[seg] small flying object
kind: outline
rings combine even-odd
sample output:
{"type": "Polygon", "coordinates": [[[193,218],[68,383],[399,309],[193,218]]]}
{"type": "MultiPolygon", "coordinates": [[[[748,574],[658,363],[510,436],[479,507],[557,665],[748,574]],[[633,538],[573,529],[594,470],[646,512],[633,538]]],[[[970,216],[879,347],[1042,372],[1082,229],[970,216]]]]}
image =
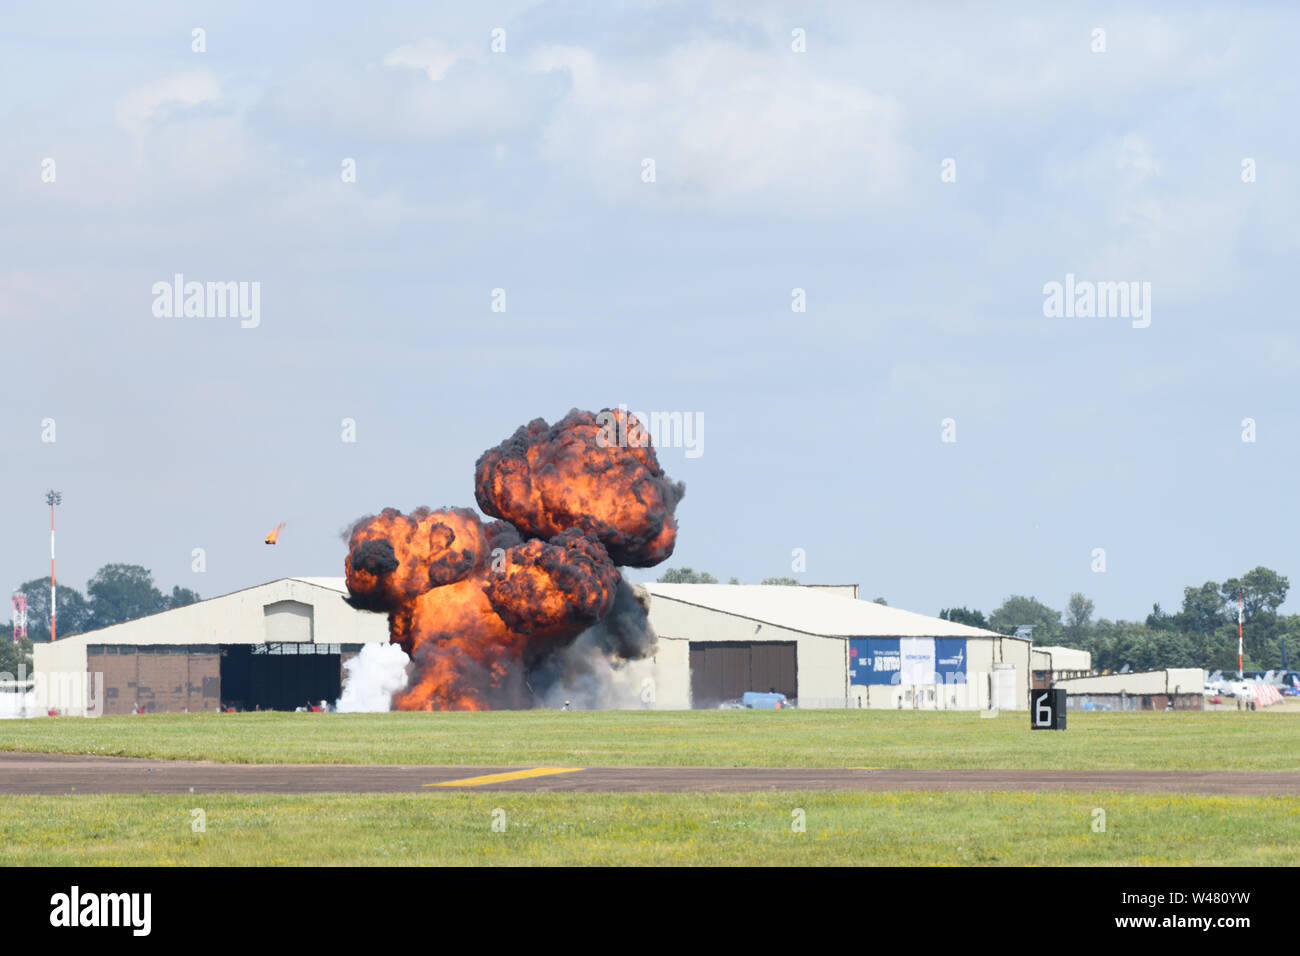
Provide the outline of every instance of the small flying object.
{"type": "Polygon", "coordinates": [[[265,540],[265,544],[269,545],[273,545],[277,543],[279,534],[287,524],[285,522],[281,522],[277,527],[266,536],[265,540]]]}

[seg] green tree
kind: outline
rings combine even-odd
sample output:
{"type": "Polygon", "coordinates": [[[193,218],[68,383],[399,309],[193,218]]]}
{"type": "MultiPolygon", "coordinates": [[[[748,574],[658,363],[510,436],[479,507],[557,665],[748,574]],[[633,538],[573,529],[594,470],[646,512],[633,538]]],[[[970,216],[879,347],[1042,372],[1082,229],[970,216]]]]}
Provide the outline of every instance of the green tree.
{"type": "MultiPolygon", "coordinates": [[[[1300,669],[1300,614],[1291,614],[1282,619],[1283,628],[1281,638],[1285,643],[1288,652],[1286,665],[1287,669],[1294,670],[1300,669]]],[[[1279,646],[1279,667],[1282,666],[1281,659],[1281,640],[1279,646]]]]}
{"type": "Polygon", "coordinates": [[[939,616],[942,619],[965,625],[987,629],[990,627],[983,613],[977,610],[971,610],[964,607],[959,608],[945,608],[940,611],[939,616]]]}
{"type": "MultiPolygon", "coordinates": [[[[59,583],[57,590],[57,635],[62,638],[150,614],[195,603],[202,599],[196,591],[176,585],[168,596],[154,587],[151,572],[135,565],[107,564],[99,570],[88,584],[89,600],[76,589],[59,583]]],[[[50,638],[49,617],[49,578],[37,578],[23,584],[17,589],[28,597],[28,634],[34,642],[48,642],[50,638]]]]}
{"type": "Polygon", "coordinates": [[[1115,663],[1115,650],[1117,642],[1116,632],[1123,626],[1124,622],[1117,623],[1103,618],[1095,622],[1082,649],[1088,650],[1091,656],[1093,669],[1097,671],[1117,670],[1115,663]]]}
{"type": "Polygon", "coordinates": [[[668,568],[658,580],[658,583],[714,584],[719,583],[715,577],[706,572],[696,572],[690,568],[668,568]]]}
{"type": "Polygon", "coordinates": [[[1181,609],[1174,617],[1175,626],[1182,631],[1206,636],[1211,635],[1226,623],[1225,603],[1217,583],[1210,581],[1198,587],[1185,587],[1181,609]]]}
{"type": "Polygon", "coordinates": [[[171,609],[186,606],[196,603],[201,599],[199,594],[195,591],[177,586],[174,586],[170,595],[164,598],[165,605],[165,609],[171,609]]]}
{"type": "Polygon", "coordinates": [[[1174,615],[1168,614],[1163,611],[1160,604],[1157,602],[1152,605],[1152,611],[1146,618],[1146,625],[1150,628],[1160,630],[1171,630],[1176,629],[1176,624],[1174,615]]]}
{"type": "Polygon", "coordinates": [[[1060,612],[1053,609],[1031,597],[1012,595],[988,616],[992,630],[1011,635],[1019,625],[1034,625],[1033,640],[1035,644],[1050,645],[1059,643],[1062,629],[1060,612]]]}
{"type": "MultiPolygon", "coordinates": [[[[1280,666],[1280,641],[1285,632],[1285,624],[1277,612],[1286,597],[1289,587],[1289,579],[1261,565],[1243,576],[1225,581],[1220,589],[1231,625],[1239,593],[1242,597],[1245,654],[1250,658],[1250,669],[1268,669],[1280,666]]],[[[1229,625],[1227,638],[1230,643],[1234,637],[1233,628],[1229,625]]]]}
{"type": "Polygon", "coordinates": [[[1075,592],[1070,595],[1065,614],[1065,622],[1062,631],[1062,640],[1065,646],[1080,648],[1084,647],[1091,632],[1092,616],[1095,609],[1094,603],[1081,593],[1075,592]]]}
{"type": "Polygon", "coordinates": [[[1181,668],[1202,666],[1192,642],[1187,635],[1172,629],[1154,629],[1146,626],[1146,631],[1151,634],[1157,648],[1157,668],[1181,668]]]}
{"type": "Polygon", "coordinates": [[[1237,578],[1232,578],[1222,583],[1208,581],[1198,587],[1185,587],[1182,608],[1165,622],[1156,614],[1148,618],[1148,623],[1162,626],[1167,624],[1186,638],[1183,647],[1190,656],[1192,665],[1210,669],[1235,670],[1237,665],[1238,595],[1241,594],[1244,623],[1244,663],[1247,670],[1266,669],[1280,666],[1281,640],[1289,626],[1277,613],[1289,590],[1289,579],[1270,569],[1260,566],[1237,578]]]}
{"type": "MultiPolygon", "coordinates": [[[[50,638],[49,578],[37,578],[24,583],[17,589],[27,597],[28,634],[33,642],[48,642],[50,638]]],[[[57,586],[57,632],[60,637],[71,636],[91,628],[91,609],[85,597],[76,589],[61,584],[57,586]]]]}
{"type": "Polygon", "coordinates": [[[151,572],[141,566],[124,564],[107,564],[99,569],[88,583],[87,590],[90,600],[93,626],[99,628],[131,620],[166,609],[166,599],[154,584],[151,572]]]}
{"type": "Polygon", "coordinates": [[[1136,671],[1154,670],[1167,665],[1160,663],[1160,648],[1153,633],[1143,625],[1131,625],[1125,624],[1118,629],[1114,640],[1112,657],[1110,664],[1111,670],[1120,670],[1126,665],[1136,671]]]}
{"type": "Polygon", "coordinates": [[[1259,566],[1241,577],[1226,580],[1221,587],[1221,593],[1224,603],[1235,607],[1240,589],[1242,593],[1245,613],[1249,615],[1266,614],[1274,615],[1285,600],[1290,585],[1287,578],[1267,568],[1259,566]]]}
{"type": "Polygon", "coordinates": [[[17,679],[22,664],[25,673],[29,676],[32,672],[31,656],[32,644],[30,638],[20,638],[16,644],[13,640],[13,630],[12,625],[0,625],[0,674],[10,675],[12,679],[17,679]]]}

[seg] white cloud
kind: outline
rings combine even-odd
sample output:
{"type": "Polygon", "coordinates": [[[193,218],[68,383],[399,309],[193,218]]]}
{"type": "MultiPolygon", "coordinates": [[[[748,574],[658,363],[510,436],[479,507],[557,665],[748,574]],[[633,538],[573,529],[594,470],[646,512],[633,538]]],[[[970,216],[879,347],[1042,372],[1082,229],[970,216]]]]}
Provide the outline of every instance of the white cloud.
{"type": "Polygon", "coordinates": [[[202,69],[173,75],[133,88],[116,102],[115,117],[118,126],[137,136],[143,134],[171,108],[187,109],[204,103],[217,101],[221,96],[220,84],[208,70],[202,69]]]}
{"type": "Polygon", "coordinates": [[[417,142],[473,141],[533,133],[542,125],[553,101],[564,91],[559,77],[550,78],[526,69],[518,59],[475,57],[454,53],[436,43],[428,41],[396,49],[382,58],[382,66],[360,67],[314,65],[303,70],[267,94],[265,105],[279,129],[310,129],[313,134],[328,132],[354,141],[417,142]]]}
{"type": "Polygon", "coordinates": [[[792,53],[781,57],[714,40],[701,40],[684,45],[657,59],[616,65],[580,48],[552,47],[541,51],[532,61],[537,70],[565,69],[573,85],[544,132],[543,151],[548,159],[571,167],[616,195],[647,187],[640,179],[642,159],[651,157],[656,163],[656,186],[694,201],[788,206],[851,207],[890,196],[903,182],[909,154],[903,142],[903,107],[895,98],[817,73],[817,62],[792,53]]]}
{"type": "Polygon", "coordinates": [[[1131,131],[1104,140],[1069,164],[1054,168],[1049,181],[1059,190],[1087,201],[1073,203],[1068,220],[1056,222],[1056,228],[1073,237],[1069,245],[1077,256],[1068,267],[1084,278],[1149,280],[1157,285],[1156,296],[1165,306],[1232,284],[1238,268],[1233,251],[1248,214],[1233,167],[1216,177],[1213,167],[1198,156],[1193,160],[1176,154],[1169,171],[1164,170],[1159,143],[1170,143],[1172,134],[1153,121],[1153,130],[1131,131]]]}
{"type": "Polygon", "coordinates": [[[0,275],[0,319],[7,319],[33,318],[25,314],[40,294],[40,286],[31,274],[20,272],[14,272],[7,275],[0,275]]]}
{"type": "Polygon", "coordinates": [[[453,51],[437,40],[425,40],[414,44],[405,45],[396,49],[385,56],[382,61],[383,65],[392,68],[409,68],[423,70],[432,82],[440,81],[454,64],[468,57],[453,51]]]}
{"type": "Polygon", "coordinates": [[[1129,132],[1118,145],[1118,155],[1115,162],[1116,168],[1130,171],[1134,181],[1140,181],[1154,175],[1159,175],[1161,171],[1160,163],[1152,153],[1149,145],[1142,136],[1134,132],[1129,132]]]}

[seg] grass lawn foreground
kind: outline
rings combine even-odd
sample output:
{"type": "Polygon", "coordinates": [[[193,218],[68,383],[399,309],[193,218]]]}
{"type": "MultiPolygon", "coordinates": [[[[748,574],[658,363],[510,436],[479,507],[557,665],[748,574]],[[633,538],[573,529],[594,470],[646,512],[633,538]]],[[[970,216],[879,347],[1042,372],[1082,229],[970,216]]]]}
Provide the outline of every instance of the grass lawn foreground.
{"type": "Polygon", "coordinates": [[[454,793],[395,795],[10,796],[0,808],[0,865],[492,865],[574,864],[697,865],[1224,865],[1293,865],[1300,840],[1300,802],[1289,798],[1101,793],[786,793],[740,794],[640,794],[454,793]],[[193,831],[200,809],[205,833],[193,831]],[[1094,830],[1103,810],[1105,831],[1094,830]]]}

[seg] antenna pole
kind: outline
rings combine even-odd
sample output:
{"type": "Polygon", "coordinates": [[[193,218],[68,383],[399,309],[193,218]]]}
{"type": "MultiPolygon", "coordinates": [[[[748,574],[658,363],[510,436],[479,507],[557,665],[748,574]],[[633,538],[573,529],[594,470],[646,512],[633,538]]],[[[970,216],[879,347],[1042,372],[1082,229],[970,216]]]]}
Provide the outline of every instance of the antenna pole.
{"type": "Polygon", "coordinates": [[[56,640],[57,630],[56,619],[57,615],[56,598],[55,555],[55,523],[54,510],[56,505],[61,504],[61,493],[51,490],[46,494],[46,501],[50,508],[51,521],[50,534],[51,564],[50,597],[50,623],[51,643],[56,640]]]}

